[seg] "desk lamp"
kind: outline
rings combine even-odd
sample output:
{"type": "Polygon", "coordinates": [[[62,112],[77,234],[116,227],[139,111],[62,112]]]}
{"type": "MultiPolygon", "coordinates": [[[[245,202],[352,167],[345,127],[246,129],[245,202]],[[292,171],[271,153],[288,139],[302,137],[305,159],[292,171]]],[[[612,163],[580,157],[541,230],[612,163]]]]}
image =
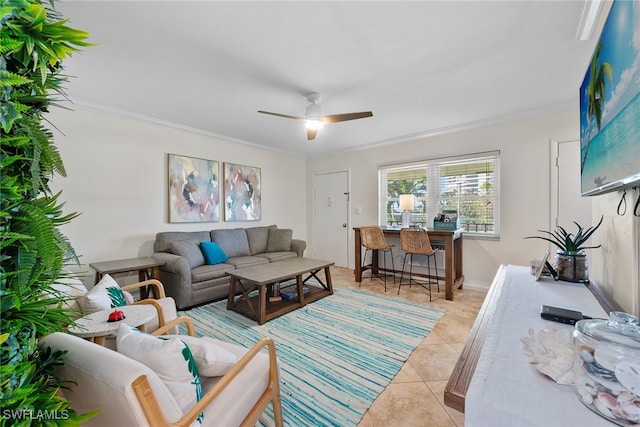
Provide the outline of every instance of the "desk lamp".
{"type": "Polygon", "coordinates": [[[404,194],[399,196],[399,206],[402,211],[402,227],[406,228],[410,226],[410,218],[411,214],[410,213],[414,207],[414,202],[415,198],[413,194],[404,194]]]}

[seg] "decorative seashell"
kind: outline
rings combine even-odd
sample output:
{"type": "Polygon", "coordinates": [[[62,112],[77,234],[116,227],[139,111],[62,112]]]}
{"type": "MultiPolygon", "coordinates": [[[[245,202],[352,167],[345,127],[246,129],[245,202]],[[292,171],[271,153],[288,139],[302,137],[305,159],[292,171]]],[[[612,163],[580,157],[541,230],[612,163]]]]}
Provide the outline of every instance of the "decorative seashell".
{"type": "Polygon", "coordinates": [[[593,396],[585,387],[581,387],[578,389],[578,393],[581,399],[585,404],[590,405],[593,403],[593,396]]]}
{"type": "Polygon", "coordinates": [[[601,346],[594,352],[594,357],[598,364],[603,368],[607,370],[614,371],[617,364],[619,360],[620,356],[617,352],[607,347],[601,346]]]}
{"type": "Polygon", "coordinates": [[[602,392],[598,394],[597,399],[599,401],[609,409],[613,409],[619,406],[618,402],[616,398],[610,394],[602,392]]]}
{"type": "Polygon", "coordinates": [[[594,396],[598,393],[597,392],[595,388],[595,383],[594,385],[592,381],[591,384],[586,384],[584,387],[585,390],[593,396],[594,396]]]}
{"type": "Polygon", "coordinates": [[[613,418],[613,414],[611,411],[600,399],[596,399],[595,401],[594,399],[594,406],[598,412],[599,412],[604,416],[609,418],[613,418]]]}
{"type": "Polygon", "coordinates": [[[615,373],[617,379],[625,388],[633,393],[640,398],[640,363],[629,359],[624,359],[616,366],[615,373]]]}
{"type": "Polygon", "coordinates": [[[586,350],[581,350],[579,353],[580,356],[583,361],[587,363],[593,363],[595,359],[594,358],[592,353],[586,350]]]}
{"type": "Polygon", "coordinates": [[[625,405],[621,405],[621,409],[630,417],[632,417],[636,420],[640,420],[640,400],[635,400],[637,401],[626,403],[625,405]]]}
{"type": "Polygon", "coordinates": [[[621,391],[617,396],[617,400],[619,404],[620,405],[622,405],[632,402],[636,399],[636,396],[632,393],[628,391],[621,391]]]}

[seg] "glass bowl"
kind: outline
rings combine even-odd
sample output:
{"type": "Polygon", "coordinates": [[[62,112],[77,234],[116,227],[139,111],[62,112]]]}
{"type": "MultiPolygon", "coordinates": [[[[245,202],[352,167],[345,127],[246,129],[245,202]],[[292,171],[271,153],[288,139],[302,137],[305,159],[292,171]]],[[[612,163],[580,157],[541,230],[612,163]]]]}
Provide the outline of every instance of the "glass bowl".
{"type": "Polygon", "coordinates": [[[575,386],[580,401],[590,409],[601,416],[619,425],[628,426],[640,424],[640,327],[635,316],[622,312],[612,312],[609,319],[593,319],[581,320],[576,323],[573,334],[576,374],[575,386]]]}

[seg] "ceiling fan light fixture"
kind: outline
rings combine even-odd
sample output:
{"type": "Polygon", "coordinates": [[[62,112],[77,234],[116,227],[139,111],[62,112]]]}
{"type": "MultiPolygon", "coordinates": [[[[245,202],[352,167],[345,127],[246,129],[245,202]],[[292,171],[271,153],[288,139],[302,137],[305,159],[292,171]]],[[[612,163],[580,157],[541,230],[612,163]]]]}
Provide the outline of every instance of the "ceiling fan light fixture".
{"type": "Polygon", "coordinates": [[[318,130],[322,128],[324,124],[323,122],[315,119],[307,119],[305,122],[305,126],[307,129],[318,130]]]}

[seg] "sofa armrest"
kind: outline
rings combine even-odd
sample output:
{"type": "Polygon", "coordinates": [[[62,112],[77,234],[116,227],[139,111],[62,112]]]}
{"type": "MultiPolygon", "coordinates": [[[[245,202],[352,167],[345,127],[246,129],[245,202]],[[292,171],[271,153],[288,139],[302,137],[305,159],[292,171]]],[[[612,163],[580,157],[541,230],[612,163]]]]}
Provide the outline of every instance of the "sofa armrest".
{"type": "Polygon", "coordinates": [[[190,278],[191,267],[187,259],[181,256],[165,252],[156,252],[151,256],[155,259],[166,262],[160,269],[166,271],[173,273],[180,274],[188,274],[190,278]]]}
{"type": "Polygon", "coordinates": [[[291,244],[292,251],[296,252],[298,257],[303,257],[304,252],[306,248],[306,241],[298,239],[292,239],[291,244]]]}

